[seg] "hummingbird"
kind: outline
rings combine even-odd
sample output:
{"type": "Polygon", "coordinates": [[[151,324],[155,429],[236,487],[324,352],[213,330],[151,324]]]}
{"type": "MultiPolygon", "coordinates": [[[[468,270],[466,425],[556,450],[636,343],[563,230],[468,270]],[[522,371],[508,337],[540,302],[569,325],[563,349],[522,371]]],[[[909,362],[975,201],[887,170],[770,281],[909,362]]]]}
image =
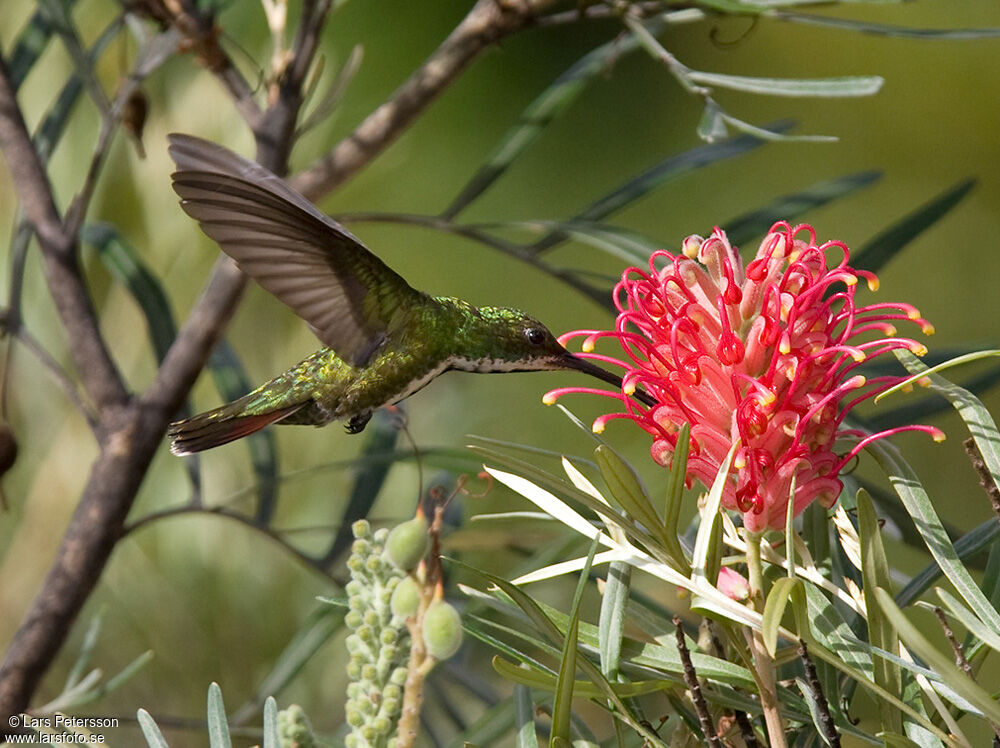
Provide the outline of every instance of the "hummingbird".
{"type": "MultiPolygon", "coordinates": [[[[360,433],[378,408],[400,402],[448,370],[484,373],[553,370],[577,370],[621,387],[621,378],[566,350],[540,321],[515,308],[473,305],[459,298],[432,295],[416,290],[372,253],[362,241],[265,168],[217,144],[188,135],[171,134],[168,151],[177,167],[171,179],[183,210],[251,277],[305,320],[325,347],[234,402],[170,425],[171,452],[185,456],[234,441],[274,423],[322,426],[334,420],[345,420],[348,433],[360,433]]],[[[634,396],[652,406],[650,395],[638,390],[634,396]]]]}

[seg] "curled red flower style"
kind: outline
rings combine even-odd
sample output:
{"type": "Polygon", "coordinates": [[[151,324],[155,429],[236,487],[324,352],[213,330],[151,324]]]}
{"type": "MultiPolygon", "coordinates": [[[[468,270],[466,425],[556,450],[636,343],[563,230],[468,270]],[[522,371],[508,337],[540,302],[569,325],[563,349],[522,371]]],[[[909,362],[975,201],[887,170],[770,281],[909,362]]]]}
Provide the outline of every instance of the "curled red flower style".
{"type": "Polygon", "coordinates": [[[691,424],[688,477],[710,486],[734,442],[740,442],[722,500],[724,507],[742,512],[745,526],[752,531],[783,528],[793,476],[795,480],[795,515],[816,499],[830,507],[841,491],[840,470],[866,443],[905,430],[921,430],[940,440],[945,436],[933,426],[907,426],[873,434],[843,427],[844,418],[853,407],[902,380],[892,375],[867,379],[857,371],[861,362],[900,348],[923,356],[926,347],[908,338],[897,337],[894,321],[913,321],[928,335],[934,330],[913,306],[900,303],[856,305],[857,280],[864,279],[872,291],[878,288],[874,274],[848,267],[849,250],[842,242],[830,241],[818,246],[812,226],[777,223],[765,237],[754,259],[744,268],[740,256],[718,227],[708,239],[693,236],[685,240],[682,255],[659,250],[650,257],[648,271],[633,267],[625,271],[613,294],[619,313],[614,331],[581,330],[565,334],[560,342],[583,336],[583,356],[625,367],[622,393],[585,388],[563,388],[546,394],[546,403],[572,391],[611,395],[622,402],[626,412],[601,416],[593,426],[599,432],[610,419],[630,418],[654,437],[651,454],[660,465],[670,465],[680,425],[691,424]],[[593,353],[595,341],[605,337],[617,338],[629,361],[593,353]],[[629,397],[640,386],[659,404],[646,410],[629,397]],[[846,454],[833,451],[836,443],[854,442],[846,454]]]}

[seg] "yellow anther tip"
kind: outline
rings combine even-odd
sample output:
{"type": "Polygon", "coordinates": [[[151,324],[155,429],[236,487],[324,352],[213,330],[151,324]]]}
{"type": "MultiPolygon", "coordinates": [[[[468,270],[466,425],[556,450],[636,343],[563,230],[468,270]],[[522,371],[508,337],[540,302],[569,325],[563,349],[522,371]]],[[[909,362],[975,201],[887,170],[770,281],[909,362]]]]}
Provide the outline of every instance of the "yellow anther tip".
{"type": "Polygon", "coordinates": [[[626,382],[623,386],[623,394],[630,396],[634,394],[636,390],[636,384],[633,382],[626,382]]]}
{"type": "Polygon", "coordinates": [[[550,393],[546,393],[542,398],[542,403],[548,406],[555,404],[557,397],[550,393]]]}
{"type": "Polygon", "coordinates": [[[581,346],[581,350],[586,353],[590,353],[594,351],[595,345],[594,341],[588,339],[583,342],[581,346]]]}
{"type": "Polygon", "coordinates": [[[867,285],[870,291],[874,292],[878,291],[880,284],[879,279],[875,278],[868,279],[867,285]]]}
{"type": "Polygon", "coordinates": [[[939,443],[945,441],[947,437],[944,432],[938,432],[932,435],[933,441],[939,443]]]}
{"type": "Polygon", "coordinates": [[[928,349],[922,344],[917,343],[911,347],[911,352],[915,355],[921,357],[927,355],[928,349]]]}
{"type": "Polygon", "coordinates": [[[857,285],[858,277],[851,275],[849,275],[844,278],[844,282],[846,286],[851,287],[857,285]]]}
{"type": "Polygon", "coordinates": [[[596,434],[600,434],[604,432],[605,428],[604,423],[596,420],[592,426],[592,432],[596,434]]]}
{"type": "Polygon", "coordinates": [[[859,350],[860,351],[855,351],[851,354],[854,361],[858,363],[865,361],[867,357],[865,353],[859,350]]]}
{"type": "Polygon", "coordinates": [[[935,334],[935,328],[932,324],[928,322],[923,325],[921,329],[922,329],[923,334],[927,335],[931,335],[935,334]]]}

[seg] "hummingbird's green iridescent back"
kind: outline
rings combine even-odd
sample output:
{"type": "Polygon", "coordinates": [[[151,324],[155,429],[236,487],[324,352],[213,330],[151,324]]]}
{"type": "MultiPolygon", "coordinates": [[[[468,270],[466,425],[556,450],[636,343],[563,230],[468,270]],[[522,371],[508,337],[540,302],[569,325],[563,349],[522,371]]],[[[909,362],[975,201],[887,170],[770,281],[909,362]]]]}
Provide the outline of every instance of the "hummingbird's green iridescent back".
{"type": "Polygon", "coordinates": [[[566,351],[542,324],[515,308],[475,307],[460,299],[430,296],[414,289],[373,254],[357,238],[266,169],[215,144],[185,135],[171,135],[169,152],[178,166],[172,182],[184,208],[241,268],[303,318],[327,347],[240,399],[209,412],[172,424],[169,432],[175,454],[189,454],[232,441],[273,423],[324,425],[332,420],[347,420],[349,432],[361,431],[376,409],[411,395],[447,369],[482,372],[576,369],[619,385],[621,379],[566,351]]]}

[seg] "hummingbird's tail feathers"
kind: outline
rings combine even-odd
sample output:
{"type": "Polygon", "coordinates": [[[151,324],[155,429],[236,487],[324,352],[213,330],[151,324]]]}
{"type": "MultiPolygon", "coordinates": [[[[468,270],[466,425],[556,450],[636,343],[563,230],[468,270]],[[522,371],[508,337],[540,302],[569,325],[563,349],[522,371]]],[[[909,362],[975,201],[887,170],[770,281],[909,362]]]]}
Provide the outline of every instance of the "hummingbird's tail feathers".
{"type": "Polygon", "coordinates": [[[184,456],[226,444],[258,431],[266,426],[289,417],[311,402],[309,400],[265,413],[246,415],[240,415],[233,409],[232,404],[169,425],[168,435],[171,440],[170,450],[174,455],[184,456]]]}

